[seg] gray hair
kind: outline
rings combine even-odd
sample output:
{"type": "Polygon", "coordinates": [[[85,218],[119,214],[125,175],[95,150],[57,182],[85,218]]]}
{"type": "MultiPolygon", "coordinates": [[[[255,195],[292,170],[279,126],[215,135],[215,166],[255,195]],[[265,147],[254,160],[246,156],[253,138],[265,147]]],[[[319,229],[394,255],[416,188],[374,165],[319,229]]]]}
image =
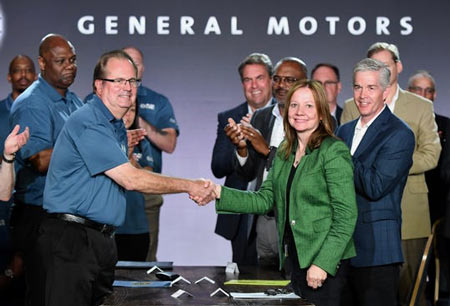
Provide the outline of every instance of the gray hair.
{"type": "Polygon", "coordinates": [[[372,55],[381,51],[385,50],[390,52],[394,61],[395,62],[396,62],[400,61],[400,57],[398,49],[396,45],[387,43],[385,42],[377,42],[373,44],[372,44],[367,51],[367,57],[372,57],[372,55]]]}
{"type": "Polygon", "coordinates": [[[306,78],[307,74],[307,68],[306,63],[302,60],[296,57],[284,57],[277,62],[273,70],[276,72],[280,65],[287,62],[292,62],[298,64],[300,67],[302,72],[303,72],[306,78]]]}
{"type": "Polygon", "coordinates": [[[240,63],[239,67],[238,65],[238,70],[241,80],[243,79],[243,71],[245,66],[248,65],[252,65],[256,64],[263,65],[267,71],[270,77],[272,76],[273,72],[273,68],[272,63],[270,59],[266,54],[260,53],[253,53],[249,55],[240,63]]]}
{"type": "Polygon", "coordinates": [[[355,76],[357,72],[364,72],[369,71],[380,72],[379,75],[379,83],[381,87],[382,87],[384,91],[389,85],[390,77],[391,74],[389,68],[388,70],[388,66],[380,61],[374,59],[366,58],[357,63],[354,68],[353,73],[353,83],[355,83],[355,76]]]}
{"type": "Polygon", "coordinates": [[[408,86],[411,87],[413,82],[417,79],[420,78],[425,78],[429,80],[432,84],[433,88],[435,88],[435,81],[431,74],[428,71],[424,70],[418,70],[409,78],[408,82],[408,86]]]}

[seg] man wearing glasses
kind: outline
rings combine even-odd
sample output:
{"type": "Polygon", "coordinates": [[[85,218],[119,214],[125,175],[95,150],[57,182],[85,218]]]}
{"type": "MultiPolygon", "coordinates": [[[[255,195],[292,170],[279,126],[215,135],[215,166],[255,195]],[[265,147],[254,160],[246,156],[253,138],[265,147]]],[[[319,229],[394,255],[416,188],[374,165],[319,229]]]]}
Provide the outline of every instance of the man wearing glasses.
{"type": "MultiPolygon", "coordinates": [[[[438,128],[438,132],[442,149],[439,160],[438,165],[435,169],[430,170],[425,173],[426,182],[429,190],[428,197],[430,209],[430,214],[431,222],[433,223],[438,219],[445,215],[446,209],[450,211],[444,204],[450,200],[447,198],[450,185],[450,155],[450,143],[448,138],[450,135],[450,118],[435,113],[435,117],[438,128]]],[[[435,80],[426,70],[419,70],[410,77],[408,83],[408,91],[416,94],[428,99],[434,103],[436,97],[435,80]]]]}
{"type": "MultiPolygon", "coordinates": [[[[236,147],[236,151],[234,161],[234,167],[239,175],[246,178],[250,183],[247,190],[258,190],[267,176],[269,170],[270,170],[276,150],[284,137],[283,120],[283,113],[288,93],[292,87],[298,80],[306,78],[307,74],[306,64],[300,59],[293,57],[286,57],[278,61],[274,68],[275,72],[272,78],[272,89],[273,95],[277,103],[269,107],[258,110],[252,115],[250,123],[247,116],[240,126],[235,125],[235,130],[231,124],[226,130],[227,135],[236,147]],[[239,133],[247,140],[244,145],[234,141],[239,133]]],[[[276,221],[272,211],[268,215],[256,216],[256,243],[258,259],[260,265],[267,265],[278,266],[279,262],[278,251],[278,239],[276,225],[276,221]]]]}
{"type": "Polygon", "coordinates": [[[125,189],[157,194],[189,192],[190,197],[199,203],[205,203],[214,197],[212,183],[201,180],[191,180],[168,177],[134,167],[129,161],[127,144],[134,145],[145,136],[144,130],[134,130],[128,137],[122,118],[134,102],[139,84],[136,65],[128,55],[120,49],[103,54],[94,70],[94,82],[95,94],[87,104],[68,119],[56,143],[48,173],[44,195],[44,208],[48,213],[48,217],[42,223],[36,249],[36,258],[40,262],[38,274],[40,281],[33,289],[36,293],[32,305],[100,305],[106,295],[112,292],[117,254],[114,238],[115,228],[124,222],[126,210],[125,189]]]}
{"type": "Polygon", "coordinates": [[[340,117],[341,119],[342,109],[337,103],[337,98],[342,88],[340,80],[340,76],[339,69],[335,66],[331,64],[327,63],[320,63],[315,66],[311,73],[311,79],[318,81],[323,85],[325,90],[331,114],[337,122],[338,127],[341,124],[340,117]]]}

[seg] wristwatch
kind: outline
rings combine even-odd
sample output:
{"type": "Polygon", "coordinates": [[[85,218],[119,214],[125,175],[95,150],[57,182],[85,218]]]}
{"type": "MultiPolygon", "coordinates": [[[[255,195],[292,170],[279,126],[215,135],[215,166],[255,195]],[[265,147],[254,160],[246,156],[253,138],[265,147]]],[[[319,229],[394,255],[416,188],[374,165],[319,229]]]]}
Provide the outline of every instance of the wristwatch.
{"type": "Polygon", "coordinates": [[[4,275],[9,278],[12,279],[14,279],[14,273],[12,269],[10,268],[6,268],[4,271],[4,275]]]}
{"type": "Polygon", "coordinates": [[[6,163],[10,163],[10,164],[14,162],[15,161],[16,153],[11,154],[13,155],[13,158],[12,159],[8,159],[6,158],[4,152],[2,155],[2,160],[6,162],[6,163]]]}

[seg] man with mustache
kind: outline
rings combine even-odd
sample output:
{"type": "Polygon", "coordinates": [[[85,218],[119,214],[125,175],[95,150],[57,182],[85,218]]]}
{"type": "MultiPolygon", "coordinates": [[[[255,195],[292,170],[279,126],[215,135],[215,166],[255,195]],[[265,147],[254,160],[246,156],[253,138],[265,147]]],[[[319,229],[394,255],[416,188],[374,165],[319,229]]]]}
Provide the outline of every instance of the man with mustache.
{"type": "MultiPolygon", "coordinates": [[[[48,34],[41,40],[38,59],[40,70],[39,78],[18,97],[11,108],[10,117],[10,126],[12,127],[18,124],[23,128],[28,126],[30,130],[30,138],[28,142],[16,155],[17,173],[14,198],[15,205],[12,214],[11,221],[14,250],[22,254],[25,266],[25,276],[28,289],[33,288],[38,280],[34,279],[33,270],[36,266],[32,252],[34,247],[41,222],[45,214],[43,208],[43,193],[50,160],[56,140],[63,126],[70,115],[83,105],[82,101],[68,89],[74,82],[77,70],[75,49],[72,44],[59,34],[48,34]]],[[[33,296],[27,295],[26,299],[29,300],[33,296]]]]}
{"type": "MultiPolygon", "coordinates": [[[[258,190],[265,179],[271,167],[276,150],[284,137],[283,122],[283,114],[288,92],[296,82],[307,77],[307,70],[306,65],[302,60],[295,57],[285,57],[279,61],[275,66],[275,72],[272,78],[272,91],[277,103],[271,106],[256,111],[251,118],[250,127],[248,124],[249,117],[245,117],[240,125],[233,122],[226,127],[226,131],[227,135],[236,147],[236,152],[234,162],[234,166],[238,174],[250,181],[248,190],[258,190]],[[241,142],[239,135],[246,139],[246,142],[241,142]]],[[[276,221],[273,212],[268,213],[270,214],[264,215],[256,216],[256,245],[259,264],[276,266],[279,264],[277,231],[276,226],[276,221]]]]}

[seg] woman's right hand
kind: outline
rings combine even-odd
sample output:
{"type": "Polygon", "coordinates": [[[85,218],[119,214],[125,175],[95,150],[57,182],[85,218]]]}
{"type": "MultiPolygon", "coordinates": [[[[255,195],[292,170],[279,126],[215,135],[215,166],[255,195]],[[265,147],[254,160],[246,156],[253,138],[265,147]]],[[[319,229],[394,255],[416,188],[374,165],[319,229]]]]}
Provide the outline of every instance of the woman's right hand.
{"type": "Polygon", "coordinates": [[[220,199],[221,190],[221,186],[220,184],[216,184],[214,190],[215,195],[216,199],[220,199]]]}

